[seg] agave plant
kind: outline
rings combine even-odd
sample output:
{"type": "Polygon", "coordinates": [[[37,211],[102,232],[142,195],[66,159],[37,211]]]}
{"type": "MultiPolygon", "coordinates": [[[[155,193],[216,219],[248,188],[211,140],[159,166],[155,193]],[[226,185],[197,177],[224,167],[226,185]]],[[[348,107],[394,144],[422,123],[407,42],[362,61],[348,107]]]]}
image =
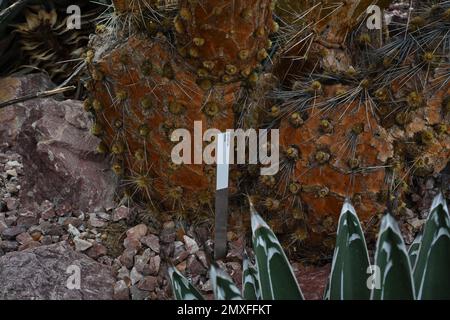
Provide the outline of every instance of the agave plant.
{"type": "MultiPolygon", "coordinates": [[[[450,219],[450,215],[443,195],[439,193],[434,200],[423,231],[423,236],[416,239],[408,252],[396,220],[390,213],[386,213],[381,222],[374,258],[374,265],[370,265],[369,255],[361,226],[355,210],[348,200],[344,205],[340,216],[337,236],[331,271],[324,295],[324,299],[341,300],[370,299],[374,300],[439,299],[450,299],[450,219]]],[[[215,265],[211,266],[210,275],[215,299],[220,300],[244,299],[249,300],[304,300],[303,294],[287,258],[276,236],[259,214],[255,210],[251,203],[252,241],[257,265],[252,265],[246,253],[244,253],[243,264],[242,293],[226,273],[215,265]]],[[[175,299],[182,300],[204,299],[198,291],[175,267],[169,267],[169,275],[175,299]]]]}

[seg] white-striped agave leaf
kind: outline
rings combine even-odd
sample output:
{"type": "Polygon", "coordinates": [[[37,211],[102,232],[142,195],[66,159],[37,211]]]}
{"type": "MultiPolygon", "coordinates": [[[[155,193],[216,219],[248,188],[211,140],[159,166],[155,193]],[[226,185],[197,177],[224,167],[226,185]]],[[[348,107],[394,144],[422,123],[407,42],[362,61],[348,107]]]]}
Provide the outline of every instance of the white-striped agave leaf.
{"type": "Polygon", "coordinates": [[[339,220],[336,244],[332,264],[329,287],[329,299],[334,300],[370,299],[370,291],[367,285],[368,276],[369,258],[366,243],[360,223],[354,208],[347,200],[343,206],[339,220]]]}
{"type": "Polygon", "coordinates": [[[386,214],[382,219],[379,232],[375,256],[375,272],[371,298],[374,300],[414,300],[414,289],[411,266],[408,254],[403,239],[401,232],[395,220],[390,214],[386,214]]]}
{"type": "Polygon", "coordinates": [[[203,296],[200,293],[175,267],[169,265],[168,271],[169,277],[172,287],[173,295],[176,300],[204,300],[203,296]]]}
{"type": "Polygon", "coordinates": [[[448,208],[443,195],[439,194],[434,199],[423,233],[422,240],[414,269],[414,276],[417,299],[450,299],[450,218],[448,208]]]}
{"type": "Polygon", "coordinates": [[[410,262],[413,269],[419,252],[420,244],[422,240],[422,234],[418,234],[413,242],[410,247],[408,251],[410,262]]]}
{"type": "Polygon", "coordinates": [[[304,300],[303,295],[297,281],[291,266],[279,242],[274,233],[254,208],[252,204],[250,206],[252,215],[251,219],[253,238],[253,244],[258,272],[258,277],[261,295],[262,300],[304,300]]]}
{"type": "Polygon", "coordinates": [[[210,278],[215,298],[215,300],[242,300],[240,293],[240,291],[234,283],[230,276],[224,271],[215,265],[211,265],[210,272],[210,278]]]}
{"type": "Polygon", "coordinates": [[[242,295],[245,300],[258,300],[260,295],[259,288],[258,277],[258,273],[256,268],[252,265],[246,252],[244,252],[243,263],[243,267],[242,290],[242,295]]]}

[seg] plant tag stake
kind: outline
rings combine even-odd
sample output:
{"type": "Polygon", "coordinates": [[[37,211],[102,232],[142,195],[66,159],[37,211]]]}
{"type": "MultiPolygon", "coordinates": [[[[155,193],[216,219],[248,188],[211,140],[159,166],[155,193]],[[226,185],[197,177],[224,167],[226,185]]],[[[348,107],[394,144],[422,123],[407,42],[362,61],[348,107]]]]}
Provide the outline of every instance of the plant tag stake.
{"type": "Polygon", "coordinates": [[[230,149],[231,139],[231,133],[220,133],[217,137],[217,146],[216,150],[217,154],[216,196],[215,201],[215,233],[214,256],[215,260],[225,258],[227,250],[227,235],[228,213],[228,198],[229,176],[230,149]]]}

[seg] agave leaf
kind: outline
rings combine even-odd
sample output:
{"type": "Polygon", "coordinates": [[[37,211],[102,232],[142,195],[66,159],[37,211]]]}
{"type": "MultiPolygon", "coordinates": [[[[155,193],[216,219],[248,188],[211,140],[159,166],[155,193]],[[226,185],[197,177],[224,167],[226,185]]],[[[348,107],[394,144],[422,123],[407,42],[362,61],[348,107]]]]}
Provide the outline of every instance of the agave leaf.
{"type": "Polygon", "coordinates": [[[426,223],[424,227],[423,235],[414,271],[414,277],[417,299],[450,299],[450,217],[446,202],[442,194],[440,194],[435,197],[426,223]]]}
{"type": "Polygon", "coordinates": [[[246,252],[244,252],[243,263],[243,270],[242,289],[243,293],[242,294],[245,300],[258,300],[260,295],[259,291],[258,274],[257,269],[252,265],[251,265],[250,261],[246,252]]]}
{"type": "Polygon", "coordinates": [[[210,277],[214,294],[216,300],[243,300],[240,294],[240,290],[236,286],[233,281],[227,273],[215,265],[211,265],[210,273],[210,277]]]}
{"type": "Polygon", "coordinates": [[[414,300],[414,289],[411,266],[408,254],[403,239],[402,235],[395,220],[390,214],[386,214],[381,221],[380,231],[378,237],[377,246],[375,256],[375,266],[377,266],[375,277],[375,284],[372,290],[371,300],[414,300]]]}
{"type": "Polygon", "coordinates": [[[200,293],[177,269],[173,266],[169,266],[168,271],[170,281],[172,285],[173,294],[176,300],[204,300],[203,296],[200,293]]]}
{"type": "Polygon", "coordinates": [[[409,257],[412,268],[414,268],[415,263],[419,252],[420,244],[422,240],[422,234],[418,234],[415,239],[411,245],[408,252],[409,257]]]}
{"type": "Polygon", "coordinates": [[[339,220],[337,235],[336,245],[334,253],[330,278],[329,291],[329,299],[334,300],[370,299],[370,291],[367,285],[368,276],[369,258],[366,243],[360,223],[354,208],[347,200],[343,206],[339,220]]]}
{"type": "Polygon", "coordinates": [[[290,264],[277,238],[271,229],[256,211],[251,203],[250,205],[252,217],[253,246],[255,253],[258,272],[258,277],[262,299],[267,300],[293,300],[304,299],[302,293],[290,264]]]}

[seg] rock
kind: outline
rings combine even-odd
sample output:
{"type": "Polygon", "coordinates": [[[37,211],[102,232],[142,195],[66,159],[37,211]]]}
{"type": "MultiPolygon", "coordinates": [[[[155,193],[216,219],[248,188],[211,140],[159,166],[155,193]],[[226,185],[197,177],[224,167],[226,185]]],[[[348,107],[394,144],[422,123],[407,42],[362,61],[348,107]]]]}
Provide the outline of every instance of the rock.
{"type": "Polygon", "coordinates": [[[42,232],[39,230],[32,230],[34,231],[30,231],[30,234],[34,241],[40,241],[42,236],[42,232]]]}
{"type": "MultiPolygon", "coordinates": [[[[14,105],[4,108],[0,114],[0,141],[7,141],[12,150],[23,157],[23,172],[26,177],[21,185],[20,203],[31,206],[36,202],[47,200],[58,200],[62,203],[69,203],[74,208],[85,210],[97,207],[112,207],[113,203],[116,180],[106,159],[95,152],[97,146],[100,141],[89,132],[92,122],[89,116],[83,109],[82,102],[71,100],[60,101],[56,98],[36,99],[14,105]]],[[[54,87],[47,76],[42,74],[32,74],[24,76],[0,79],[0,88],[2,99],[13,99],[36,91],[47,90],[54,87]]]]}
{"type": "Polygon", "coordinates": [[[159,238],[156,236],[152,234],[151,234],[141,238],[140,242],[149,248],[156,253],[160,253],[160,249],[159,238]]]}
{"type": "Polygon", "coordinates": [[[134,300],[143,300],[147,299],[149,295],[147,291],[141,290],[136,286],[132,286],[130,290],[131,296],[133,301],[134,300]]]}
{"type": "Polygon", "coordinates": [[[62,226],[67,226],[71,225],[76,228],[78,228],[83,224],[83,220],[79,218],[71,217],[67,217],[69,218],[65,218],[62,224],[64,225],[62,226]]]}
{"type": "Polygon", "coordinates": [[[190,275],[205,275],[207,270],[202,264],[196,257],[195,255],[192,255],[188,257],[187,262],[187,270],[190,275]]]}
{"type": "Polygon", "coordinates": [[[145,224],[140,224],[130,229],[126,232],[127,236],[127,238],[130,238],[139,240],[147,234],[148,228],[145,224]]]}
{"type": "Polygon", "coordinates": [[[207,260],[206,255],[204,251],[200,251],[196,252],[196,255],[201,263],[202,263],[203,266],[208,269],[209,267],[208,261],[207,260]]]}
{"type": "Polygon", "coordinates": [[[188,262],[184,261],[176,265],[177,270],[181,272],[182,273],[184,273],[186,269],[187,263],[188,262]]]}
{"type": "Polygon", "coordinates": [[[126,249],[129,249],[138,251],[142,246],[141,242],[137,239],[128,237],[126,237],[123,244],[126,249]]]}
{"type": "Polygon", "coordinates": [[[96,216],[101,219],[105,221],[110,221],[111,219],[111,215],[105,212],[96,212],[96,216]]]}
{"type": "Polygon", "coordinates": [[[161,259],[160,256],[153,256],[155,257],[151,257],[148,264],[146,268],[144,268],[144,275],[156,276],[159,272],[161,263],[161,259]]]}
{"type": "Polygon", "coordinates": [[[28,232],[25,232],[18,235],[17,234],[16,241],[21,244],[26,244],[32,241],[33,241],[33,239],[28,232]]]}
{"type": "Polygon", "coordinates": [[[43,221],[39,226],[42,231],[44,235],[57,236],[61,236],[64,232],[62,226],[52,223],[51,223],[47,221],[43,221]]]}
{"type": "Polygon", "coordinates": [[[134,256],[136,255],[137,251],[134,249],[125,249],[121,256],[119,257],[119,261],[121,262],[123,266],[128,267],[126,268],[131,269],[134,263],[134,256]]]}
{"type": "Polygon", "coordinates": [[[41,212],[41,218],[45,220],[48,220],[54,218],[56,214],[54,208],[53,203],[47,200],[46,200],[42,202],[39,208],[41,212]]]}
{"type": "Polygon", "coordinates": [[[97,228],[103,228],[106,224],[106,222],[99,219],[97,217],[95,213],[92,213],[90,216],[89,223],[92,227],[97,228]]]}
{"type": "Polygon", "coordinates": [[[73,241],[75,245],[76,251],[82,252],[85,251],[93,246],[94,245],[90,242],[86,240],[75,237],[73,241]]]}
{"type": "Polygon", "coordinates": [[[158,285],[158,278],[156,277],[150,276],[146,276],[148,277],[144,277],[139,283],[137,287],[141,290],[148,291],[155,291],[155,290],[158,285]]]}
{"type": "Polygon", "coordinates": [[[21,251],[34,248],[41,246],[41,243],[36,241],[31,241],[26,243],[25,243],[19,246],[18,251],[21,251]]]}
{"type": "Polygon", "coordinates": [[[25,228],[29,228],[32,226],[37,225],[39,221],[36,217],[28,216],[19,216],[16,222],[17,226],[23,227],[25,228]]]}
{"type": "Polygon", "coordinates": [[[19,252],[10,253],[0,258],[0,299],[21,300],[111,300],[113,296],[113,290],[114,280],[111,269],[98,263],[84,255],[76,252],[66,243],[60,243],[50,246],[44,246],[19,252]],[[77,266],[79,270],[81,289],[69,289],[68,285],[75,284],[71,277],[75,277],[77,266]]]}
{"type": "Polygon", "coordinates": [[[160,234],[160,239],[162,243],[168,244],[174,242],[176,239],[176,233],[174,228],[170,228],[166,229],[163,229],[160,234]]]}
{"type": "Polygon", "coordinates": [[[130,273],[128,269],[124,266],[120,268],[117,273],[117,278],[121,280],[129,279],[130,277],[130,273]]]}
{"type": "Polygon", "coordinates": [[[106,247],[99,243],[95,242],[91,245],[93,246],[87,250],[86,253],[88,256],[94,259],[96,259],[107,254],[107,250],[106,247]]]}
{"type": "Polygon", "coordinates": [[[122,206],[120,207],[115,209],[112,215],[112,220],[115,222],[117,222],[121,220],[126,220],[130,215],[130,209],[124,206],[122,206]]]}
{"type": "Polygon", "coordinates": [[[130,273],[131,284],[134,285],[140,281],[144,278],[142,274],[134,267],[133,267],[130,273]]]}
{"type": "Polygon", "coordinates": [[[5,199],[7,209],[10,211],[13,211],[18,209],[19,205],[19,201],[15,198],[10,197],[5,199]]]}
{"type": "Polygon", "coordinates": [[[130,292],[128,287],[124,280],[118,280],[114,285],[114,290],[113,299],[116,300],[129,300],[130,296],[130,292]]]}
{"type": "Polygon", "coordinates": [[[25,227],[15,226],[13,227],[6,228],[5,231],[4,229],[1,235],[4,239],[10,239],[8,240],[14,239],[20,234],[26,231],[25,227]]]}
{"type": "Polygon", "coordinates": [[[190,254],[195,254],[199,249],[199,247],[195,240],[185,235],[183,237],[186,249],[190,254]]]}
{"type": "Polygon", "coordinates": [[[17,241],[12,241],[4,240],[0,242],[0,248],[4,251],[6,252],[15,251],[18,249],[19,245],[17,241]]]}
{"type": "Polygon", "coordinates": [[[150,249],[146,249],[142,255],[136,255],[134,259],[134,266],[141,274],[148,263],[151,257],[151,253],[150,249]]]}
{"type": "Polygon", "coordinates": [[[80,231],[71,224],[69,224],[68,227],[68,231],[71,235],[75,237],[79,237],[80,235],[80,231]]]}

